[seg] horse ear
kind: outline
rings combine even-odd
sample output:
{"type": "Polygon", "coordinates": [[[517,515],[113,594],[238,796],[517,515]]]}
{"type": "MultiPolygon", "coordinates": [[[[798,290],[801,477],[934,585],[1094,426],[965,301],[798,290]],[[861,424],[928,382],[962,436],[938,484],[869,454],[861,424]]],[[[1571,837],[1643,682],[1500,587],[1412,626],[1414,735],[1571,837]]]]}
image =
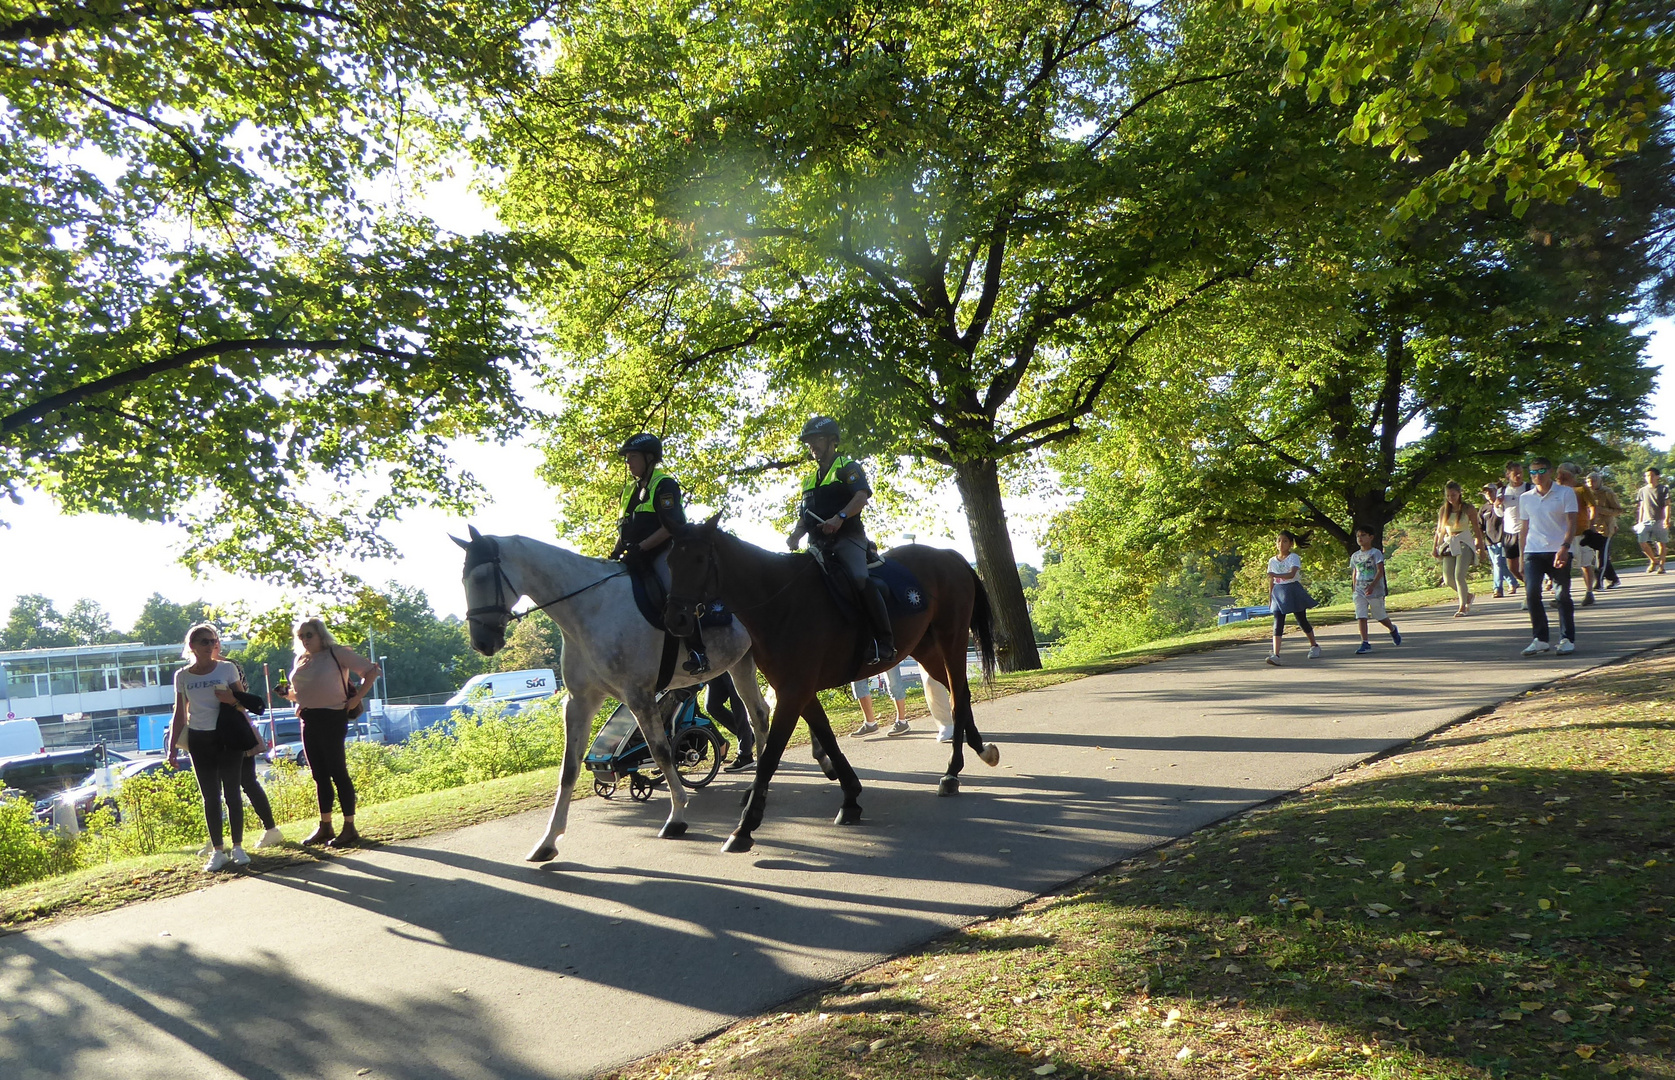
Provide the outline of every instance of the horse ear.
{"type": "Polygon", "coordinates": [[[468,531],[472,541],[477,541],[482,539],[481,535],[474,525],[468,525],[468,531]]]}
{"type": "Polygon", "coordinates": [[[704,521],[703,528],[707,531],[714,531],[717,527],[722,515],[719,511],[704,521]]]}
{"type": "Polygon", "coordinates": [[[469,551],[471,547],[470,543],[455,536],[449,533],[449,538],[457,545],[463,549],[469,551]]]}

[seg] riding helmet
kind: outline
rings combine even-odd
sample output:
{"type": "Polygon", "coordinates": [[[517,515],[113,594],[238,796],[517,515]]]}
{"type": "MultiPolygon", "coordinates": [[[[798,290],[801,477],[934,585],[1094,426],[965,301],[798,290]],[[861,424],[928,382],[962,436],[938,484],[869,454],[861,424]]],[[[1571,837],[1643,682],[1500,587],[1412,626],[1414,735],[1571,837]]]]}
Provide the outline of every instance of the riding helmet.
{"type": "Polygon", "coordinates": [[[624,455],[630,452],[639,452],[646,455],[649,460],[660,461],[662,457],[662,447],[661,440],[655,435],[645,432],[641,432],[632,436],[622,444],[619,453],[624,455]]]}
{"type": "Polygon", "coordinates": [[[802,428],[799,440],[804,441],[817,436],[829,436],[835,439],[840,438],[840,428],[835,420],[826,416],[816,416],[809,419],[802,428]]]}

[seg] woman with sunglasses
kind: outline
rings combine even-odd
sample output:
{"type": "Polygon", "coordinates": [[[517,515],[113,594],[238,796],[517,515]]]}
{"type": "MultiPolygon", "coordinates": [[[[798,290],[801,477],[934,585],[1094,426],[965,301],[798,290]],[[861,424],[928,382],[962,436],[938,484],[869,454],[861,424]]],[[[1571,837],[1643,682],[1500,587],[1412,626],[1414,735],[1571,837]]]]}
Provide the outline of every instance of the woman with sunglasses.
{"type": "Polygon", "coordinates": [[[303,749],[315,783],[320,814],[319,827],[301,842],[306,845],[322,844],[335,848],[350,847],[360,839],[354,823],[356,794],[348,772],[345,747],[350,713],[359,703],[364,691],[382,672],[378,665],[336,642],[319,617],[307,617],[296,623],[295,636],[300,648],[287,685],[280,691],[296,704],[301,723],[303,749]],[[333,827],[334,793],[342,808],[343,826],[340,832],[333,827]],[[361,686],[351,686],[350,674],[361,676],[361,686]]]}
{"type": "Polygon", "coordinates": [[[240,677],[234,664],[215,658],[220,641],[218,629],[202,622],[189,628],[182,657],[193,661],[173,674],[176,697],[168,743],[168,761],[171,768],[176,767],[178,743],[183,732],[192,766],[201,793],[211,849],[204,871],[214,873],[231,863],[241,867],[251,861],[243,849],[243,803],[240,787],[241,751],[224,745],[217,730],[221,704],[237,705],[231,689],[240,677]],[[226,831],[231,832],[231,853],[224,849],[223,797],[227,807],[226,831]]]}

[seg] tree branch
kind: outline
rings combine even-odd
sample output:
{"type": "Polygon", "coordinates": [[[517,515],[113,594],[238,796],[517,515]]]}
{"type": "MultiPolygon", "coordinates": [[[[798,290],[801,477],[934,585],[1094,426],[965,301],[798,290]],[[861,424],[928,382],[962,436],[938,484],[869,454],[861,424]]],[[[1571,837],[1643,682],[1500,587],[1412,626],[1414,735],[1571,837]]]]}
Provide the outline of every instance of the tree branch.
{"type": "Polygon", "coordinates": [[[78,405],[95,396],[209,359],[232,353],[301,351],[316,352],[353,352],[406,360],[416,359],[415,355],[348,339],[306,339],[252,338],[205,344],[181,351],[122,372],[115,373],[50,396],[0,419],[0,436],[10,434],[53,413],[78,405]]]}
{"type": "Polygon", "coordinates": [[[46,41],[86,28],[101,29],[127,22],[203,14],[207,15],[273,11],[340,22],[353,22],[348,15],[287,0],[257,0],[253,2],[226,2],[177,7],[170,6],[166,12],[156,5],[144,4],[94,15],[89,7],[79,6],[67,14],[41,14],[0,22],[0,42],[46,41]]]}

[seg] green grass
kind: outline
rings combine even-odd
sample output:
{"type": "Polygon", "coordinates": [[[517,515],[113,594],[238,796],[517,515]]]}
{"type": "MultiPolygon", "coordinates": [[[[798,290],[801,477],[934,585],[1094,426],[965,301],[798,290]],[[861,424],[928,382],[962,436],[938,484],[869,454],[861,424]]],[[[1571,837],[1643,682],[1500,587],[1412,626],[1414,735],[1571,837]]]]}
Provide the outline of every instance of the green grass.
{"type": "Polygon", "coordinates": [[[1675,651],[1665,651],[1559,684],[1151,853],[794,1003],[787,1010],[612,1074],[616,1080],[661,1080],[668,1077],[889,1078],[1337,1076],[1423,1078],[1673,1076],[1671,1006],[1675,1006],[1675,651]]]}

